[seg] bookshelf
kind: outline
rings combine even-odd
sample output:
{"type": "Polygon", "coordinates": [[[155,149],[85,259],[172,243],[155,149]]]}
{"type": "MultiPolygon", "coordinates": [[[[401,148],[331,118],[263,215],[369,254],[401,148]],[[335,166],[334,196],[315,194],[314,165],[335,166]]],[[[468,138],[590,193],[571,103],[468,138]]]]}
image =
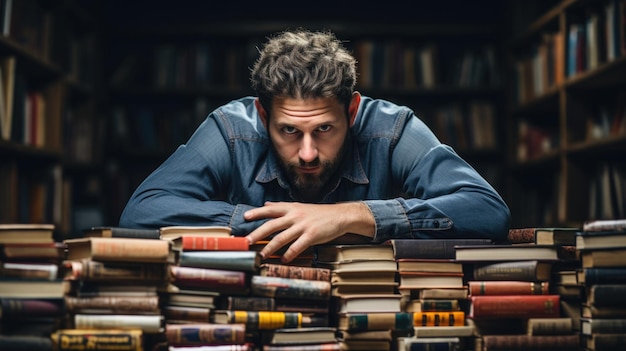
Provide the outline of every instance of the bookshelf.
{"type": "MultiPolygon", "coordinates": [[[[76,208],[84,201],[82,183],[89,179],[96,184],[99,177],[98,148],[101,142],[97,137],[97,86],[98,22],[87,7],[76,1],[13,0],[2,2],[1,34],[0,39],[1,101],[0,115],[2,119],[0,145],[0,223],[54,223],[61,236],[70,235],[75,230],[76,208]]],[[[99,210],[99,204],[102,198],[94,188],[94,197],[88,200],[89,205],[99,210]]]]}
{"type": "Polygon", "coordinates": [[[109,140],[114,140],[107,151],[112,170],[108,193],[117,194],[119,202],[114,204],[111,213],[119,214],[135,187],[191,134],[198,124],[216,107],[234,98],[252,94],[248,82],[248,70],[257,56],[256,48],[264,43],[267,36],[287,28],[331,29],[353,51],[359,62],[359,91],[368,96],[384,98],[409,106],[434,129],[440,138],[454,147],[499,190],[504,190],[503,167],[504,162],[503,115],[506,110],[501,47],[504,37],[499,16],[491,16],[486,23],[481,16],[472,21],[452,19],[421,21],[409,17],[395,22],[381,19],[373,20],[353,14],[345,19],[335,19],[332,14],[313,18],[283,20],[275,17],[246,19],[245,15],[209,22],[188,20],[177,24],[173,19],[155,24],[135,23],[108,29],[109,54],[107,67],[109,105],[113,110],[109,124],[109,140]]]}
{"type": "Polygon", "coordinates": [[[626,2],[622,0],[589,1],[563,0],[538,13],[534,20],[517,34],[517,41],[510,47],[511,97],[511,108],[508,126],[509,154],[508,200],[512,210],[514,226],[549,225],[570,225],[579,226],[587,219],[607,219],[624,217],[625,186],[626,175],[623,163],[626,140],[624,101],[626,65],[626,40],[624,36],[626,2]]]}

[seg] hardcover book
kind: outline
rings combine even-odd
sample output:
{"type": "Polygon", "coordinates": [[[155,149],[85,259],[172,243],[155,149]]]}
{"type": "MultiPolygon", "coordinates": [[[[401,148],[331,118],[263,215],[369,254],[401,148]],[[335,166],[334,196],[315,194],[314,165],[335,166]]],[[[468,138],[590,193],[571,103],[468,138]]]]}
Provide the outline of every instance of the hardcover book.
{"type": "Polygon", "coordinates": [[[465,311],[427,311],[423,312],[413,312],[413,322],[414,326],[437,326],[441,327],[448,326],[463,326],[465,323],[465,311]]]}
{"type": "Polygon", "coordinates": [[[583,268],[601,267],[611,267],[626,266],[626,249],[614,248],[616,249],[607,249],[597,250],[581,251],[580,256],[581,264],[583,268]]]}
{"type": "Polygon", "coordinates": [[[599,284],[626,284],[626,267],[600,267],[596,268],[585,268],[577,271],[577,282],[589,286],[599,284]]]}
{"type": "Polygon", "coordinates": [[[229,237],[217,237],[197,235],[186,235],[182,237],[182,250],[185,251],[249,251],[249,242],[247,238],[243,237],[227,236],[229,237]]]}
{"type": "Polygon", "coordinates": [[[510,229],[507,237],[508,241],[514,244],[532,243],[540,245],[576,245],[576,232],[581,230],[577,227],[527,227],[525,228],[514,228],[510,229]]]}
{"type": "Polygon", "coordinates": [[[25,279],[15,280],[0,280],[0,298],[23,298],[46,299],[63,299],[66,293],[69,289],[69,283],[60,279],[54,280],[29,280],[25,279]]]}
{"type": "Polygon", "coordinates": [[[74,314],[73,318],[74,324],[74,328],[79,329],[122,329],[126,330],[131,329],[137,329],[141,330],[145,333],[158,333],[162,331],[164,319],[162,315],[109,314],[84,314],[74,314]]]}
{"type": "Polygon", "coordinates": [[[315,248],[315,259],[319,262],[340,262],[344,261],[376,259],[394,260],[392,245],[386,244],[378,244],[370,245],[358,244],[356,245],[320,245],[315,248]]]}
{"type": "Polygon", "coordinates": [[[547,335],[568,334],[572,334],[574,331],[572,318],[566,317],[556,317],[554,318],[529,318],[527,321],[526,331],[527,335],[547,335]]]}
{"type": "Polygon", "coordinates": [[[333,312],[340,313],[360,313],[383,312],[401,312],[401,294],[353,294],[351,295],[344,295],[340,297],[334,297],[333,302],[335,307],[333,312]]]}
{"type": "Polygon", "coordinates": [[[244,295],[249,288],[247,279],[246,272],[192,267],[170,266],[170,275],[172,284],[181,289],[200,289],[224,293],[231,293],[236,292],[244,295]]]}
{"type": "Polygon", "coordinates": [[[179,266],[227,270],[251,272],[257,273],[261,262],[261,257],[259,253],[255,251],[208,251],[183,251],[180,255],[179,266]]]}
{"type": "Polygon", "coordinates": [[[160,233],[158,229],[139,229],[133,228],[115,227],[99,226],[97,227],[93,227],[83,230],[83,237],[98,237],[121,238],[155,239],[160,239],[160,233]]]}
{"type": "Polygon", "coordinates": [[[623,298],[626,296],[626,284],[598,284],[596,285],[592,285],[588,288],[587,299],[587,304],[599,307],[609,306],[616,307],[626,307],[626,299],[623,298]]]}
{"type": "Polygon", "coordinates": [[[586,232],[605,231],[626,231],[626,219],[607,219],[605,220],[594,220],[586,221],[583,225],[582,230],[586,232]]]}
{"type": "Polygon", "coordinates": [[[329,300],[331,291],[331,283],[328,281],[324,281],[286,278],[255,275],[251,277],[250,286],[253,295],[260,296],[289,299],[322,300],[329,300]]]}
{"type": "Polygon", "coordinates": [[[626,333],[626,318],[623,317],[619,318],[581,318],[581,335],[590,336],[596,334],[612,334],[619,333],[623,334],[626,333]]]}
{"type": "Polygon", "coordinates": [[[575,334],[555,335],[486,335],[482,336],[482,343],[485,350],[505,351],[518,350],[569,350],[575,350],[579,349],[580,338],[579,335],[575,334]]]}
{"type": "Polygon", "coordinates": [[[430,337],[426,338],[410,337],[403,337],[402,341],[405,351],[426,351],[430,350],[451,351],[463,351],[464,344],[460,337],[430,337]]]}
{"type": "Polygon", "coordinates": [[[41,318],[57,318],[63,316],[65,312],[62,299],[47,299],[27,298],[18,297],[14,298],[0,298],[0,315],[3,321],[10,321],[15,322],[22,319],[41,318]]]}
{"type": "Polygon", "coordinates": [[[397,270],[400,272],[404,271],[419,272],[430,272],[453,273],[463,273],[463,264],[450,259],[441,260],[435,259],[397,259],[397,270]]]}
{"type": "Polygon", "coordinates": [[[371,258],[373,259],[362,260],[364,259],[335,262],[315,262],[316,266],[334,271],[346,272],[383,271],[393,271],[397,270],[397,264],[395,260],[385,259],[377,259],[371,258]]]}
{"type": "Polygon", "coordinates": [[[413,299],[408,301],[405,308],[407,312],[434,312],[457,311],[461,310],[460,304],[458,299],[413,299]]]}
{"type": "Polygon", "coordinates": [[[475,320],[486,319],[521,318],[551,318],[560,317],[560,295],[492,295],[490,296],[470,296],[470,304],[469,317],[475,320]]]}
{"type": "Polygon", "coordinates": [[[100,314],[104,313],[119,314],[156,314],[160,313],[159,300],[159,296],[101,296],[87,297],[65,296],[65,307],[67,312],[75,314],[80,313],[96,313],[100,314]]]}
{"type": "Polygon", "coordinates": [[[1,247],[3,259],[9,261],[44,261],[57,262],[63,259],[65,254],[64,252],[65,248],[64,244],[60,242],[56,242],[52,243],[32,244],[2,244],[1,247]]]}
{"type": "Polygon", "coordinates": [[[548,261],[557,261],[559,258],[556,246],[547,245],[525,244],[519,244],[517,245],[492,245],[484,246],[480,245],[466,246],[456,246],[456,260],[462,262],[499,261],[512,261],[516,260],[521,261],[533,260],[548,261]]]}
{"type": "Polygon", "coordinates": [[[56,350],[85,350],[89,349],[100,350],[143,351],[143,332],[139,329],[132,329],[128,330],[116,329],[112,330],[104,329],[99,330],[89,329],[61,329],[54,332],[50,337],[56,350]]]}
{"type": "Polygon", "coordinates": [[[470,296],[493,295],[545,295],[550,293],[550,281],[540,282],[518,281],[510,281],[506,280],[502,281],[467,281],[470,296]]]}
{"type": "Polygon", "coordinates": [[[356,331],[381,330],[406,331],[412,331],[414,324],[413,317],[413,313],[403,312],[377,312],[375,313],[357,313],[339,314],[337,323],[339,330],[356,331]]]}
{"type": "Polygon", "coordinates": [[[169,345],[176,346],[198,346],[210,344],[220,345],[241,344],[245,343],[245,338],[246,328],[244,324],[225,324],[203,323],[179,324],[171,324],[169,323],[165,325],[165,336],[169,345]]]}
{"type": "Polygon", "coordinates": [[[413,272],[403,271],[399,273],[399,289],[413,289],[436,288],[458,288],[464,286],[464,278],[463,273],[422,272],[421,272],[413,272]]]}
{"type": "Polygon", "coordinates": [[[224,237],[228,237],[232,235],[232,228],[225,226],[167,226],[159,228],[160,234],[160,239],[172,239],[178,237],[182,237],[190,235],[197,236],[224,237]]]}
{"type": "Polygon", "coordinates": [[[326,321],[311,315],[305,315],[300,312],[268,311],[215,310],[212,315],[212,322],[219,324],[244,324],[247,330],[268,330],[284,328],[294,328],[320,326],[327,326],[326,321]]]}
{"type": "Polygon", "coordinates": [[[273,264],[265,263],[260,265],[259,275],[264,276],[269,276],[286,278],[311,280],[330,281],[331,270],[327,268],[317,267],[309,267],[297,266],[282,264],[273,264]]]}
{"type": "Polygon", "coordinates": [[[475,330],[474,322],[470,319],[466,319],[465,324],[463,325],[448,326],[444,327],[438,326],[415,326],[414,329],[413,336],[419,338],[444,337],[469,337],[474,336],[475,330]]]}
{"type": "Polygon", "coordinates": [[[0,244],[29,244],[36,243],[40,244],[45,243],[54,243],[55,241],[54,234],[55,228],[54,224],[21,224],[15,223],[13,224],[0,224],[0,244]]]}
{"type": "Polygon", "coordinates": [[[527,281],[538,282],[550,280],[552,272],[552,262],[545,262],[534,260],[529,261],[508,261],[474,265],[473,274],[473,279],[483,281],[490,280],[527,281]]]}
{"type": "Polygon", "coordinates": [[[171,324],[209,323],[210,321],[211,308],[204,307],[182,306],[170,305],[166,305],[163,309],[163,313],[166,323],[171,324]]]}
{"type": "Polygon", "coordinates": [[[274,345],[289,345],[312,344],[337,343],[336,332],[336,328],[332,327],[304,327],[300,328],[286,328],[276,329],[268,331],[265,337],[265,344],[274,345]]]}
{"type": "Polygon", "coordinates": [[[67,252],[66,260],[71,260],[90,259],[95,261],[152,262],[174,263],[176,259],[171,242],[164,240],[139,239],[135,238],[115,238],[91,237],[87,238],[68,239],[63,242],[66,244],[67,252]]]}
{"type": "Polygon", "coordinates": [[[70,280],[107,281],[138,281],[163,282],[167,279],[168,269],[168,265],[164,263],[132,263],[116,262],[96,261],[89,259],[63,261],[64,273],[64,278],[70,280]]]}
{"type": "Polygon", "coordinates": [[[455,247],[460,246],[479,245],[483,246],[492,244],[494,242],[489,239],[462,239],[422,239],[418,240],[412,239],[394,239],[390,240],[393,250],[394,259],[402,259],[406,258],[417,259],[455,259],[455,247]]]}
{"type": "Polygon", "coordinates": [[[576,239],[576,248],[581,251],[597,249],[609,249],[626,248],[626,229],[621,231],[598,231],[582,232],[584,231],[577,232],[576,239]]]}

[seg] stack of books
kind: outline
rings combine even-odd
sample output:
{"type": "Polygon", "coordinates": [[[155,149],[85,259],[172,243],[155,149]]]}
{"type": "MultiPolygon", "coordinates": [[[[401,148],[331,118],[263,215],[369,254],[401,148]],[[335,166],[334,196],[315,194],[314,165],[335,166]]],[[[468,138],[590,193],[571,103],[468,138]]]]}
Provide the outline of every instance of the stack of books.
{"type": "Polygon", "coordinates": [[[66,254],[64,263],[65,279],[71,286],[65,297],[65,303],[68,320],[67,328],[56,332],[53,336],[54,343],[75,343],[66,347],[79,349],[93,346],[100,349],[107,349],[155,344],[163,338],[164,326],[164,319],[160,306],[158,290],[166,288],[169,267],[177,262],[179,255],[179,243],[175,241],[160,240],[158,230],[140,230],[120,228],[99,228],[86,233],[84,237],[64,240],[66,254]]]}
{"type": "Polygon", "coordinates": [[[528,243],[523,243],[482,246],[456,246],[456,259],[464,264],[471,274],[468,278],[469,298],[469,318],[473,319],[476,330],[474,350],[495,350],[528,349],[544,350],[553,349],[578,349],[579,335],[573,331],[571,319],[563,316],[560,307],[560,296],[551,289],[553,268],[559,260],[559,250],[556,245],[528,243]]]}
{"type": "MultiPolygon", "coordinates": [[[[342,349],[357,350],[390,350],[392,346],[392,332],[399,327],[395,323],[395,315],[403,313],[401,306],[401,296],[397,291],[397,265],[393,256],[393,249],[389,243],[383,244],[330,244],[317,246],[315,253],[315,266],[331,269],[332,294],[330,310],[333,317],[332,323],[339,328],[340,342],[342,349]],[[347,321],[360,319],[366,323],[352,323],[347,321]],[[384,321],[388,323],[377,323],[373,321],[384,321]]],[[[408,314],[405,316],[409,322],[408,314]]]]}
{"type": "Polygon", "coordinates": [[[0,349],[10,349],[18,344],[23,349],[52,350],[50,335],[63,326],[65,284],[62,279],[61,261],[64,247],[54,237],[55,226],[51,224],[0,224],[0,349]]]}
{"type": "Polygon", "coordinates": [[[616,220],[595,220],[584,223],[583,228],[576,236],[577,246],[582,262],[582,267],[578,273],[578,281],[585,287],[585,298],[581,305],[581,335],[584,346],[590,350],[602,350],[617,349],[626,344],[626,302],[624,298],[626,291],[626,218],[616,220]]]}
{"type": "Polygon", "coordinates": [[[411,336],[398,339],[398,343],[408,349],[414,344],[418,343],[424,347],[438,347],[443,344],[460,348],[464,348],[474,333],[474,327],[471,320],[466,320],[466,316],[468,292],[464,276],[463,264],[455,260],[455,246],[460,245],[490,245],[492,240],[484,239],[424,239],[420,240],[406,239],[392,239],[391,243],[394,249],[394,257],[398,264],[399,290],[403,297],[402,311],[413,313],[414,325],[411,336]]]}

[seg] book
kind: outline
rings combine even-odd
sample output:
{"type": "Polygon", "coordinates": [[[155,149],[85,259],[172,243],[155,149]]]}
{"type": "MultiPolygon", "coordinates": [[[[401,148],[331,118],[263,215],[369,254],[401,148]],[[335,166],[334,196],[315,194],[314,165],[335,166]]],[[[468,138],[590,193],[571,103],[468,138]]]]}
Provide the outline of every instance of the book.
{"type": "Polygon", "coordinates": [[[381,271],[376,270],[374,271],[353,271],[333,270],[331,274],[331,284],[346,283],[351,283],[349,282],[358,283],[367,283],[390,282],[395,282],[397,270],[381,271]]]}
{"type": "Polygon", "coordinates": [[[368,351],[373,350],[387,351],[391,351],[391,343],[385,340],[343,340],[339,342],[339,349],[342,350],[368,351]]]}
{"type": "Polygon", "coordinates": [[[454,273],[463,273],[463,263],[448,259],[441,260],[437,259],[397,259],[397,270],[400,272],[404,271],[421,272],[431,272],[454,273]]]}
{"type": "Polygon", "coordinates": [[[296,279],[277,277],[253,275],[250,281],[250,287],[253,295],[287,299],[312,300],[329,300],[331,292],[331,283],[328,281],[324,281],[300,279],[296,279]]]}
{"type": "Polygon", "coordinates": [[[307,314],[324,314],[328,315],[330,310],[330,300],[309,300],[287,299],[283,299],[279,298],[275,300],[275,305],[274,310],[278,311],[293,312],[301,312],[307,314]]]}
{"type": "Polygon", "coordinates": [[[521,261],[533,260],[550,261],[556,261],[559,259],[556,247],[548,245],[524,244],[516,245],[491,245],[483,246],[479,245],[467,246],[457,246],[455,260],[463,262],[498,261],[512,261],[516,260],[521,261]]]}
{"type": "Polygon", "coordinates": [[[461,310],[460,305],[458,299],[410,299],[405,305],[405,310],[408,312],[423,312],[436,311],[440,312],[447,311],[456,311],[461,310]]]}
{"type": "Polygon", "coordinates": [[[35,262],[31,263],[23,262],[0,262],[0,277],[18,279],[33,279],[54,280],[59,278],[59,267],[56,263],[35,262]]]}
{"type": "Polygon", "coordinates": [[[511,228],[508,233],[507,240],[513,244],[519,244],[532,243],[540,245],[576,245],[576,232],[580,231],[580,228],[576,227],[525,227],[523,228],[511,228]]]}
{"type": "Polygon", "coordinates": [[[489,281],[467,281],[470,296],[493,295],[545,295],[550,293],[550,282],[548,281],[541,282],[519,281],[498,281],[493,280],[489,281]]]}
{"type": "Polygon", "coordinates": [[[588,318],[618,318],[626,315],[626,307],[622,306],[614,307],[616,306],[597,306],[583,302],[580,307],[581,309],[581,317],[588,318]]]}
{"type": "Polygon", "coordinates": [[[382,330],[403,331],[412,331],[414,324],[413,317],[413,313],[403,312],[378,312],[374,313],[357,313],[337,314],[337,327],[340,330],[355,331],[382,330]]]}
{"type": "Polygon", "coordinates": [[[582,232],[584,231],[577,232],[576,239],[576,247],[579,251],[598,249],[605,249],[626,248],[626,230],[622,231],[604,231],[582,232]]]}
{"type": "Polygon", "coordinates": [[[584,232],[611,231],[626,231],[626,219],[602,219],[598,220],[592,220],[584,222],[582,229],[584,232]]]}
{"type": "Polygon", "coordinates": [[[395,259],[402,259],[406,258],[419,259],[455,259],[455,246],[466,246],[477,245],[481,246],[493,244],[492,239],[463,239],[459,238],[457,239],[391,239],[390,241],[393,248],[393,254],[395,259]]]}
{"type": "Polygon", "coordinates": [[[59,242],[53,242],[55,243],[15,244],[2,244],[0,248],[2,253],[1,256],[4,260],[17,261],[46,261],[57,262],[63,259],[65,247],[63,243],[59,242]]]}
{"type": "Polygon", "coordinates": [[[455,288],[464,286],[464,277],[463,273],[424,272],[415,272],[403,271],[399,273],[399,289],[412,289],[435,288],[455,288]]]}
{"type": "Polygon", "coordinates": [[[535,227],[522,227],[520,228],[510,228],[507,235],[507,241],[513,244],[522,244],[535,243],[535,227]]]}
{"type": "Polygon", "coordinates": [[[351,331],[347,330],[337,330],[337,335],[338,339],[342,341],[351,340],[361,340],[366,341],[377,340],[392,341],[392,330],[388,329],[382,329],[378,330],[351,331]]]}
{"type": "Polygon", "coordinates": [[[331,270],[327,268],[317,267],[309,267],[297,266],[282,264],[276,264],[262,263],[259,269],[258,274],[262,276],[269,276],[287,278],[311,280],[330,281],[331,274],[331,270]]]}
{"type": "Polygon", "coordinates": [[[72,313],[100,313],[123,314],[127,313],[132,314],[138,314],[147,313],[157,314],[160,312],[159,303],[159,296],[99,296],[87,297],[65,296],[64,301],[67,312],[72,313]]]}
{"type": "Polygon", "coordinates": [[[53,224],[21,224],[15,223],[13,224],[0,224],[0,244],[30,244],[35,243],[39,244],[46,243],[52,243],[56,242],[54,237],[55,225],[53,224]]]}
{"type": "Polygon", "coordinates": [[[584,285],[607,284],[626,284],[626,267],[591,267],[587,268],[584,268],[577,271],[577,282],[584,285]]]}
{"type": "Polygon", "coordinates": [[[483,281],[489,280],[528,281],[538,282],[550,280],[552,272],[553,263],[534,260],[529,261],[507,261],[483,264],[478,264],[474,265],[472,279],[483,281]]]}
{"type": "Polygon", "coordinates": [[[404,347],[402,350],[407,351],[429,351],[433,350],[442,351],[462,351],[464,345],[459,337],[437,337],[419,338],[414,336],[412,337],[402,337],[402,343],[404,347]]]}
{"type": "Polygon", "coordinates": [[[421,312],[413,312],[413,326],[438,326],[442,327],[447,326],[461,326],[465,325],[465,311],[425,311],[421,312]]]}
{"type": "Polygon", "coordinates": [[[611,267],[626,266],[626,248],[623,249],[618,248],[614,249],[606,249],[598,250],[580,251],[580,259],[582,268],[607,267],[611,267]]]}
{"type": "Polygon", "coordinates": [[[97,261],[121,261],[144,262],[156,262],[171,263],[176,261],[176,257],[173,255],[172,244],[168,241],[131,238],[117,238],[92,237],[88,238],[80,238],[64,240],[67,250],[66,260],[78,260],[86,258],[97,261]]]}
{"type": "Polygon", "coordinates": [[[315,260],[319,262],[340,262],[345,261],[374,259],[394,260],[392,245],[382,243],[384,244],[365,245],[367,244],[343,245],[320,245],[315,248],[315,260]]]}
{"type": "Polygon", "coordinates": [[[78,260],[64,261],[62,265],[64,269],[64,278],[68,280],[111,281],[109,280],[122,281],[135,281],[164,282],[168,274],[168,264],[157,262],[130,263],[118,262],[94,261],[90,259],[82,259],[78,260]]]}
{"type": "Polygon", "coordinates": [[[545,335],[568,334],[572,334],[574,331],[572,318],[566,317],[557,317],[553,318],[529,318],[526,322],[526,335],[545,335]]]}
{"type": "Polygon", "coordinates": [[[188,346],[214,344],[218,345],[239,344],[245,344],[245,338],[246,328],[244,324],[225,324],[203,323],[175,324],[166,323],[165,328],[165,338],[170,346],[188,346]]]}
{"type": "Polygon", "coordinates": [[[580,339],[579,335],[575,334],[555,335],[524,335],[526,334],[510,335],[483,335],[482,340],[483,350],[503,351],[520,350],[577,350],[579,349],[580,339]]]}
{"type": "Polygon", "coordinates": [[[522,318],[549,318],[560,317],[560,295],[548,294],[546,295],[501,295],[479,296],[469,296],[470,307],[468,316],[475,320],[485,319],[522,318]]]}
{"type": "Polygon", "coordinates": [[[137,314],[88,314],[78,313],[73,315],[74,328],[79,329],[98,329],[102,330],[111,329],[119,329],[128,330],[137,329],[141,330],[145,333],[158,333],[162,331],[162,327],[164,320],[163,316],[159,314],[154,315],[146,314],[141,315],[137,314]]]}
{"type": "Polygon", "coordinates": [[[249,251],[249,240],[245,237],[237,237],[233,236],[223,237],[219,237],[188,235],[182,236],[182,250],[185,251],[249,251]]]}
{"type": "Polygon", "coordinates": [[[338,351],[342,350],[340,346],[336,341],[331,343],[308,344],[296,345],[263,345],[261,351],[338,351]]]}
{"type": "Polygon", "coordinates": [[[144,284],[128,284],[122,283],[120,284],[108,282],[95,281],[71,280],[65,280],[69,286],[69,293],[79,297],[104,296],[157,296],[157,286],[154,284],[142,285],[144,284]]]}
{"type": "Polygon", "coordinates": [[[166,226],[159,228],[160,234],[160,239],[169,239],[191,235],[194,236],[225,237],[230,237],[232,234],[232,228],[225,226],[166,226]]]}
{"type": "Polygon", "coordinates": [[[626,318],[622,316],[623,317],[617,318],[580,318],[581,327],[580,331],[581,335],[590,336],[596,334],[608,334],[619,333],[626,334],[626,318]]]}
{"type": "Polygon", "coordinates": [[[300,312],[268,311],[252,311],[230,310],[215,310],[212,315],[212,322],[219,324],[236,324],[240,323],[245,325],[246,330],[268,330],[284,328],[294,328],[320,326],[328,326],[320,319],[310,315],[306,315],[300,312]]]}
{"type": "Polygon", "coordinates": [[[17,322],[24,319],[39,318],[57,318],[63,316],[65,312],[63,304],[63,299],[51,299],[29,298],[15,297],[17,298],[0,298],[0,315],[4,321],[8,321],[17,322]]]}
{"type": "Polygon", "coordinates": [[[373,259],[362,260],[353,260],[337,262],[315,262],[316,267],[323,268],[335,271],[348,272],[378,271],[390,271],[397,270],[397,264],[395,260],[383,259],[373,259]]]}
{"type": "Polygon", "coordinates": [[[271,330],[267,332],[265,344],[276,345],[295,345],[304,344],[337,343],[336,328],[332,327],[303,327],[301,328],[283,328],[271,330]]]}
{"type": "Polygon", "coordinates": [[[251,272],[257,272],[261,263],[261,257],[258,251],[183,251],[180,255],[179,266],[227,270],[251,272]]]}
{"type": "Polygon", "coordinates": [[[31,280],[21,279],[19,280],[0,280],[0,298],[25,298],[48,299],[62,299],[69,288],[68,283],[60,279],[52,280],[31,280]]]}
{"type": "Polygon", "coordinates": [[[333,283],[331,287],[331,296],[340,296],[348,294],[393,294],[398,286],[398,282],[367,282],[361,281],[359,282],[341,282],[333,283]]]}
{"type": "Polygon", "coordinates": [[[262,311],[266,310],[268,311],[275,310],[276,304],[274,297],[256,296],[232,296],[228,295],[226,296],[221,296],[217,304],[217,308],[224,310],[239,310],[262,311]]]}
{"type": "Polygon", "coordinates": [[[344,295],[334,298],[334,312],[339,313],[360,313],[383,312],[401,312],[401,294],[352,294],[350,295],[344,295]]]}
{"type": "Polygon", "coordinates": [[[92,349],[97,350],[141,351],[143,350],[143,332],[139,329],[121,330],[123,329],[102,329],[98,330],[90,329],[60,329],[51,334],[50,338],[57,351],[82,350],[92,349]]]}
{"type": "Polygon", "coordinates": [[[166,323],[173,324],[202,323],[210,323],[210,314],[213,309],[208,307],[182,306],[168,304],[163,307],[163,314],[166,323]]]}
{"type": "Polygon", "coordinates": [[[626,294],[626,284],[595,284],[597,285],[592,285],[588,288],[587,299],[586,303],[599,307],[605,306],[622,307],[626,306],[626,300],[623,298],[626,294]]]}
{"type": "Polygon", "coordinates": [[[43,351],[52,351],[55,349],[51,339],[49,336],[23,335],[8,335],[0,334],[0,350],[15,351],[28,351],[32,350],[43,351]]]}
{"type": "Polygon", "coordinates": [[[190,290],[180,289],[175,291],[169,290],[166,294],[162,294],[162,300],[169,306],[175,306],[198,307],[215,309],[216,305],[216,300],[220,297],[218,292],[203,290],[190,290]]]}
{"type": "MultiPolygon", "coordinates": [[[[424,299],[467,299],[469,294],[467,286],[464,286],[460,288],[431,288],[421,289],[417,291],[417,298],[424,299]]],[[[409,289],[409,294],[412,294],[412,289],[409,289]]]]}
{"type": "Polygon", "coordinates": [[[192,267],[170,266],[170,275],[172,284],[181,289],[201,289],[224,293],[228,293],[237,292],[243,294],[249,289],[246,272],[192,267]]]}
{"type": "Polygon", "coordinates": [[[473,320],[467,318],[464,325],[444,326],[414,326],[413,331],[413,336],[419,338],[444,337],[469,337],[474,336],[475,330],[475,326],[473,320]]]}
{"type": "Polygon", "coordinates": [[[160,233],[159,229],[140,229],[134,228],[116,227],[99,226],[95,227],[92,227],[82,230],[83,237],[98,237],[121,238],[155,239],[160,239],[160,233]]]}

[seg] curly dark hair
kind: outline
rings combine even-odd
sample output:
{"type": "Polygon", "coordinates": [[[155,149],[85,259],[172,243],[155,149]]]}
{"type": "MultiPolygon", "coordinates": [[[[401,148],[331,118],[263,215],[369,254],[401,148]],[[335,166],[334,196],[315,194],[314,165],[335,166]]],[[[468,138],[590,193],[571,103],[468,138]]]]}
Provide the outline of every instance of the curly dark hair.
{"type": "Polygon", "coordinates": [[[356,60],[331,31],[311,31],[300,28],[292,31],[287,30],[279,33],[270,38],[260,51],[260,55],[251,70],[251,85],[264,108],[269,112],[273,97],[306,98],[329,97],[337,97],[347,108],[356,84],[356,60]]]}

